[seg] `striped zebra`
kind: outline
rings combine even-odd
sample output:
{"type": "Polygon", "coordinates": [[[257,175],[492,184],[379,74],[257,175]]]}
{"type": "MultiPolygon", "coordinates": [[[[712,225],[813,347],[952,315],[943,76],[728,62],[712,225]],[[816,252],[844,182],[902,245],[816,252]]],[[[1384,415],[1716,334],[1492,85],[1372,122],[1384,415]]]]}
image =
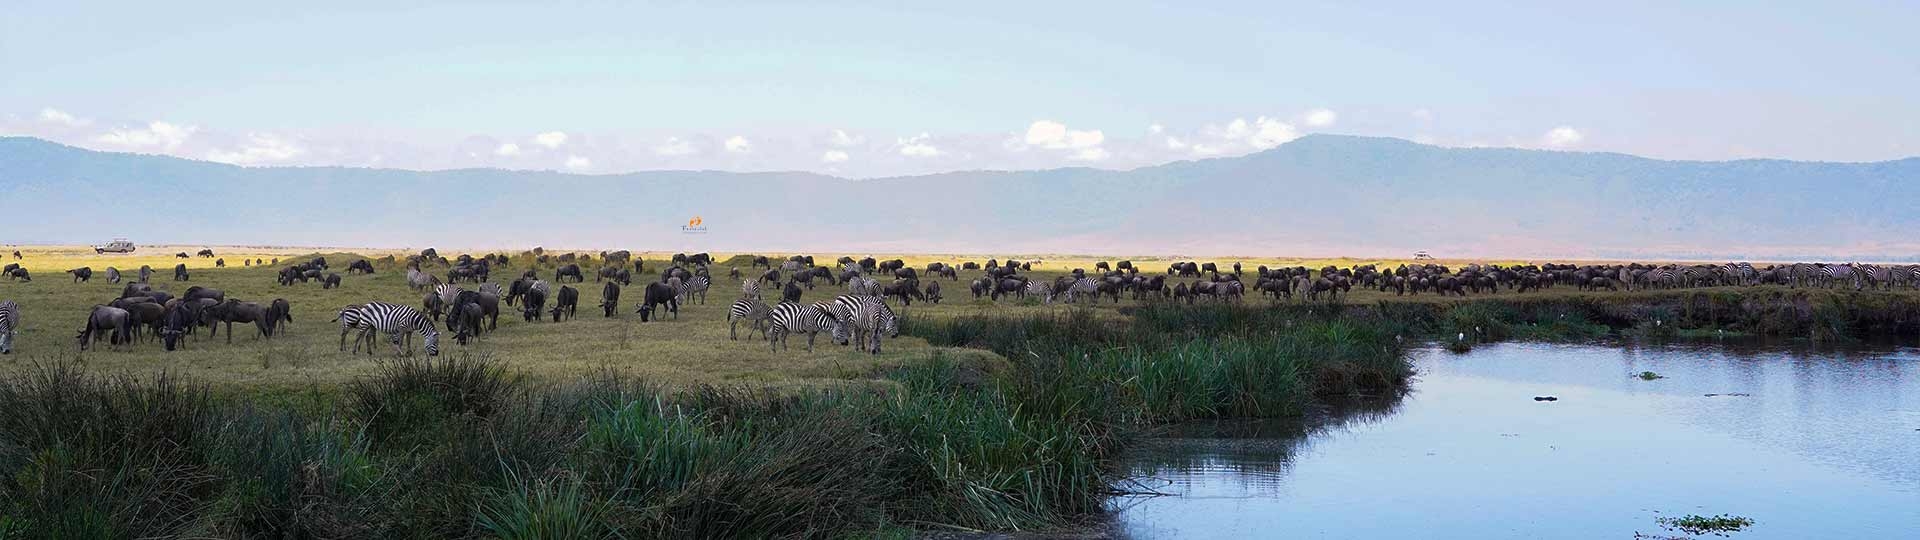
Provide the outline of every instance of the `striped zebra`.
{"type": "Polygon", "coordinates": [[[1024,295],[1029,296],[1034,296],[1042,299],[1044,303],[1050,304],[1053,300],[1053,289],[1049,283],[1043,281],[1036,280],[1027,282],[1025,289],[1024,295]]]}
{"type": "Polygon", "coordinates": [[[1885,288],[1891,290],[1895,276],[1892,268],[1869,264],[1848,263],[1852,270],[1859,278],[1856,282],[1856,290],[1863,285],[1869,289],[1885,288]]]}
{"type": "MultiPolygon", "coordinates": [[[[419,310],[410,306],[380,302],[370,302],[359,310],[360,319],[359,324],[388,335],[388,341],[395,346],[396,353],[402,352],[402,338],[406,339],[404,350],[407,354],[411,354],[411,335],[416,332],[422,336],[426,352],[430,357],[439,355],[438,332],[432,320],[419,310]]],[[[372,353],[370,346],[368,353],[372,353]]]]}
{"type": "Polygon", "coordinates": [[[1086,298],[1090,300],[1097,300],[1098,286],[1096,282],[1090,278],[1082,277],[1069,284],[1064,293],[1064,302],[1071,304],[1080,298],[1086,298]]]}
{"type": "Polygon", "coordinates": [[[503,297],[503,290],[500,284],[493,282],[488,282],[480,285],[479,292],[492,295],[497,299],[503,297]]]}
{"type": "Polygon", "coordinates": [[[1849,265],[1823,265],[1821,269],[1823,287],[1829,288],[1851,284],[1855,289],[1859,288],[1860,283],[1857,275],[1849,265]]]}
{"type": "Polygon", "coordinates": [[[711,280],[705,275],[695,275],[682,282],[676,289],[676,294],[680,299],[681,303],[689,303],[697,297],[698,303],[704,304],[706,300],[706,294],[710,286],[711,280]]]}
{"type": "Polygon", "coordinates": [[[445,283],[434,286],[433,291],[441,300],[441,305],[451,308],[455,299],[464,289],[452,283],[445,283]]]}
{"type": "Polygon", "coordinates": [[[780,269],[783,273],[790,273],[799,271],[803,268],[802,263],[797,261],[786,261],[781,264],[780,269]]]}
{"type": "Polygon", "coordinates": [[[835,343],[859,342],[861,350],[874,354],[880,353],[881,333],[894,338],[898,333],[897,317],[881,298],[869,296],[843,295],[835,299],[830,311],[839,326],[834,330],[835,343]]]}
{"type": "Polygon", "coordinates": [[[850,295],[867,296],[872,296],[877,297],[881,294],[882,290],[879,282],[872,278],[864,276],[859,276],[848,280],[846,285],[850,295]]]}
{"type": "Polygon", "coordinates": [[[759,279],[753,280],[746,280],[742,281],[741,288],[742,293],[741,298],[745,299],[762,300],[762,294],[759,279]]]}
{"type": "Polygon", "coordinates": [[[730,308],[728,318],[730,330],[730,340],[737,340],[737,324],[743,320],[750,324],[750,337],[754,331],[759,331],[763,337],[767,337],[765,324],[771,312],[770,308],[763,302],[756,298],[742,298],[734,302],[730,308]]]}
{"type": "Polygon", "coordinates": [[[432,275],[422,272],[416,268],[409,268],[407,275],[407,282],[410,289],[417,291],[431,287],[439,284],[439,279],[432,275]]]}
{"type": "Polygon", "coordinates": [[[359,332],[355,340],[354,354],[359,352],[361,344],[365,343],[370,351],[372,347],[371,340],[373,329],[367,324],[361,310],[366,306],[357,304],[345,307],[338,312],[335,321],[339,323],[341,329],[339,351],[346,352],[346,337],[349,332],[359,332]]]}
{"type": "Polygon", "coordinates": [[[21,323],[19,308],[14,301],[0,301],[0,354],[10,354],[12,350],[13,340],[21,323]]]}
{"type": "Polygon", "coordinates": [[[770,349],[776,351],[786,349],[786,339],[789,335],[803,333],[807,335],[807,352],[811,353],[818,333],[825,330],[831,335],[837,335],[839,331],[839,324],[826,306],[828,302],[819,302],[812,304],[803,304],[795,302],[783,302],[772,307],[768,316],[769,324],[765,334],[770,343],[770,349]]]}
{"type": "Polygon", "coordinates": [[[1904,267],[1901,271],[1896,273],[1896,278],[1904,281],[1904,285],[1910,288],[1920,288],[1920,265],[1909,265],[1904,267]]]}

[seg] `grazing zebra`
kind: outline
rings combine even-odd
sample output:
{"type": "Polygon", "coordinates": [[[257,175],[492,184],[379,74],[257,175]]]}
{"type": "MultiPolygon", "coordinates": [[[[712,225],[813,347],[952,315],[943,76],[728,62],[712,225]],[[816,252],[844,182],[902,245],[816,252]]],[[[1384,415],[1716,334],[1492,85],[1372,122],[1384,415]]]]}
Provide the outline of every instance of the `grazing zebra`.
{"type": "Polygon", "coordinates": [[[762,299],[761,289],[759,279],[753,280],[746,280],[741,283],[742,299],[747,299],[758,300],[762,299]]]}
{"type": "Polygon", "coordinates": [[[435,276],[422,272],[416,268],[409,268],[407,275],[408,286],[412,289],[416,291],[429,287],[433,287],[439,283],[439,279],[435,276]]]}
{"type": "Polygon", "coordinates": [[[795,302],[783,302],[773,307],[768,315],[769,324],[764,334],[769,341],[771,350],[786,349],[786,338],[792,334],[803,333],[807,335],[807,352],[811,353],[817,334],[822,331],[828,331],[830,335],[838,335],[840,326],[827,307],[828,303],[802,304],[795,302]]]}
{"type": "Polygon", "coordinates": [[[19,308],[14,301],[0,301],[0,354],[10,354],[12,350],[13,339],[20,325],[20,319],[19,308]]]}
{"type": "Polygon", "coordinates": [[[1069,304],[1073,303],[1079,298],[1083,297],[1092,300],[1097,300],[1098,286],[1091,278],[1082,277],[1069,284],[1064,293],[1064,301],[1069,304]]]}
{"type": "Polygon", "coordinates": [[[1890,268],[1871,264],[1848,263],[1852,270],[1860,279],[1856,281],[1856,290],[1862,285],[1870,289],[1885,288],[1890,290],[1895,279],[1894,273],[1890,268]]]}
{"type": "Polygon", "coordinates": [[[780,269],[781,271],[789,273],[796,272],[802,269],[802,263],[797,261],[786,261],[781,264],[780,269]]]}
{"type": "Polygon", "coordinates": [[[1820,268],[1824,287],[1830,288],[1840,284],[1852,284],[1856,290],[1860,288],[1860,282],[1852,267],[1845,265],[1826,265],[1820,268]]]}
{"type": "Polygon", "coordinates": [[[898,335],[897,317],[880,297],[844,295],[835,299],[830,310],[838,325],[834,333],[836,343],[859,342],[861,350],[874,354],[880,353],[881,334],[885,333],[890,338],[898,335]]]}
{"type": "Polygon", "coordinates": [[[728,318],[730,333],[730,340],[737,340],[737,324],[742,321],[750,322],[750,337],[753,331],[759,331],[765,338],[767,330],[764,325],[770,314],[770,308],[763,302],[756,298],[742,298],[734,302],[730,308],[728,318]]]}
{"type": "Polygon", "coordinates": [[[706,299],[706,293],[709,288],[711,281],[706,275],[694,275],[681,283],[675,290],[682,303],[689,303],[697,297],[699,303],[704,304],[706,299]]]}
{"type": "Polygon", "coordinates": [[[1025,287],[1025,295],[1030,296],[1036,296],[1042,299],[1044,303],[1050,304],[1053,300],[1053,287],[1048,283],[1036,280],[1028,282],[1025,287]]]}
{"type": "MultiPolygon", "coordinates": [[[[394,345],[397,354],[402,351],[402,338],[406,339],[404,350],[407,354],[411,354],[411,335],[418,332],[423,338],[425,350],[430,357],[439,355],[438,332],[432,320],[419,310],[409,306],[379,302],[370,302],[359,310],[360,324],[388,335],[389,342],[394,345]]],[[[368,353],[373,353],[370,346],[368,353]]]]}
{"type": "Polygon", "coordinates": [[[879,282],[875,279],[864,276],[859,276],[848,281],[847,286],[850,295],[867,296],[871,296],[878,297],[882,292],[882,288],[879,282]]]}
{"type": "Polygon", "coordinates": [[[346,336],[349,332],[358,331],[355,341],[354,353],[358,353],[363,341],[371,351],[372,343],[373,328],[367,324],[361,310],[366,306],[355,304],[341,309],[337,314],[335,321],[340,323],[341,332],[339,349],[342,353],[347,351],[345,346],[346,336]]]}
{"type": "Polygon", "coordinates": [[[497,298],[504,297],[502,288],[500,284],[493,282],[488,282],[480,285],[479,292],[492,295],[497,298]]]}

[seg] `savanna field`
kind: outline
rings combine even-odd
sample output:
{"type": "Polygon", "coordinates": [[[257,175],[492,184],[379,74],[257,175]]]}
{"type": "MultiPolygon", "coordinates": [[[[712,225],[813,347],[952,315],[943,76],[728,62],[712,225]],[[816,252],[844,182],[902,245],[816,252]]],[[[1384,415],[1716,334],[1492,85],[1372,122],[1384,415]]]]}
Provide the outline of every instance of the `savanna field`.
{"type": "MultiPolygon", "coordinates": [[[[778,353],[744,327],[729,340],[727,307],[739,294],[728,254],[719,254],[707,300],[646,324],[634,312],[642,285],[668,265],[666,253],[642,253],[649,271],[624,290],[617,317],[602,317],[593,263],[584,263],[578,314],[562,322],[523,320],[518,309],[503,305],[499,329],[464,347],[443,331],[440,357],[400,356],[380,338],[372,355],[341,352],[337,309],[374,300],[418,306],[424,293],[408,289],[402,262],[379,262],[373,275],[348,275],[348,262],[406,253],[213,248],[228,267],[192,255],[199,247],[149,247],[134,255],[97,255],[86,249],[22,248],[32,282],[0,281],[0,299],[19,302],[24,320],[13,354],[0,361],[0,492],[0,538],[187,537],[442,538],[572,538],[890,537],[1020,531],[1098,535],[1107,498],[1132,489],[1113,459],[1131,441],[1189,419],[1297,417],[1324,397],[1373,398],[1405,392],[1414,376],[1405,350],[1428,341],[1462,349],[1502,340],[1573,341],[1751,333],[1817,341],[1913,331],[1920,312],[1914,292],[1754,286],[1624,292],[1580,292],[1569,286],[1528,293],[1400,296],[1357,288],[1337,302],[1279,302],[1249,293],[1239,305],[1097,300],[1089,304],[975,300],[966,287],[979,269],[942,281],[942,303],[892,304],[903,330],[872,356],[820,336],[810,354],[801,335],[778,353]],[[129,274],[143,264],[154,266],[153,287],[179,294],[192,285],[222,289],[230,300],[291,302],[294,323],[267,340],[246,324],[209,341],[205,329],[171,354],[154,341],[78,351],[75,337],[90,306],[116,298],[123,287],[105,281],[108,265],[129,274]],[[241,259],[304,261],[318,254],[344,279],[340,288],[275,283],[276,267],[242,267],[241,259]],[[90,283],[75,283],[64,270],[85,265],[96,271],[90,283]],[[172,281],[172,266],[187,263],[192,281],[172,281]]],[[[1030,276],[1048,279],[1094,265],[1095,259],[1039,256],[1030,276]]],[[[1245,259],[1243,267],[1343,265],[1400,261],[1245,259]]],[[[985,256],[902,256],[908,267],[987,260],[985,256]]],[[[513,264],[492,269],[496,283],[519,275],[531,259],[512,252],[513,264]]],[[[823,283],[801,298],[809,303],[846,293],[823,283]]],[[[1134,258],[1143,273],[1161,273],[1170,260],[1134,258]]]]}

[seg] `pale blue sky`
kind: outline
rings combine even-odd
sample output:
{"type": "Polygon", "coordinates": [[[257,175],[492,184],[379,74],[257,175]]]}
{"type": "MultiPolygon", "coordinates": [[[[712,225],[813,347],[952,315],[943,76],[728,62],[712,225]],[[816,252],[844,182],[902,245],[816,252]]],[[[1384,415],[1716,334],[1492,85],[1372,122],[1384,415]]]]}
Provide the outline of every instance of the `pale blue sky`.
{"type": "Polygon", "coordinates": [[[1353,2],[841,3],[609,2],[465,4],[396,9],[391,2],[333,2],[277,8],[261,2],[194,2],[190,9],[149,2],[10,2],[0,17],[0,130],[95,148],[165,153],[249,164],[340,164],[433,168],[487,166],[611,172],[650,168],[799,169],[862,176],[973,168],[1027,168],[1078,165],[1123,168],[1178,159],[1251,152],[1311,131],[1386,135],[1450,145],[1532,146],[1695,159],[1758,157],[1858,161],[1920,155],[1920,2],[1626,3],[1398,2],[1356,7],[1353,2]],[[565,142],[541,145],[536,133],[566,132],[565,142]]]}

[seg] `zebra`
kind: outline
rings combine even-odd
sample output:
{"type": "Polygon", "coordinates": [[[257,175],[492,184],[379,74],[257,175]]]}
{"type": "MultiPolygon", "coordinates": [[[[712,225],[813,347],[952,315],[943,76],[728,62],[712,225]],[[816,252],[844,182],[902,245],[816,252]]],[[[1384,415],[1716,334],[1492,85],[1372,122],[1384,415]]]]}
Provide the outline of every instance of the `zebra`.
{"type": "Polygon", "coordinates": [[[744,299],[761,300],[762,296],[760,282],[757,278],[753,280],[746,280],[742,281],[741,288],[742,293],[741,297],[744,299]]]}
{"type": "Polygon", "coordinates": [[[730,308],[728,318],[730,334],[730,340],[737,340],[737,324],[742,321],[750,322],[750,337],[754,331],[759,331],[765,338],[767,330],[764,325],[770,314],[770,310],[768,306],[757,298],[742,298],[734,302],[730,308]]]}
{"type": "Polygon", "coordinates": [[[1053,301],[1053,288],[1049,283],[1038,280],[1027,282],[1024,295],[1031,296],[1036,296],[1042,299],[1044,303],[1049,304],[1053,301]]]}
{"type": "Polygon", "coordinates": [[[1831,288],[1839,284],[1851,283],[1857,291],[1860,287],[1860,279],[1851,266],[1845,265],[1826,265],[1821,267],[1820,275],[1822,276],[1823,287],[1831,288]]]}
{"type": "Polygon", "coordinates": [[[786,339],[790,334],[804,333],[808,336],[806,352],[811,353],[818,333],[824,330],[829,332],[830,336],[838,336],[840,326],[826,306],[828,302],[820,302],[812,304],[802,304],[795,302],[783,302],[772,307],[771,311],[768,315],[769,324],[764,333],[769,341],[771,350],[778,350],[786,348],[786,339]]]}
{"type": "Polygon", "coordinates": [[[443,283],[433,287],[433,293],[439,297],[443,306],[452,307],[455,299],[464,289],[451,283],[443,283]]]}
{"type": "Polygon", "coordinates": [[[1848,265],[1859,278],[1856,282],[1856,290],[1863,284],[1867,288],[1872,289],[1885,288],[1891,290],[1895,276],[1894,272],[1889,268],[1871,264],[1865,264],[1849,263],[1848,265]]]}
{"type": "Polygon", "coordinates": [[[493,282],[488,282],[480,285],[479,292],[492,295],[496,298],[503,298],[503,291],[500,284],[493,282]]]}
{"type": "Polygon", "coordinates": [[[1064,302],[1071,304],[1083,296],[1091,300],[1097,300],[1098,286],[1091,278],[1082,277],[1070,283],[1064,292],[1064,302]]]}
{"type": "Polygon", "coordinates": [[[706,275],[695,275],[680,283],[676,290],[676,294],[682,303],[689,303],[697,297],[699,302],[704,304],[711,281],[706,275]]]}
{"type": "Polygon", "coordinates": [[[785,273],[791,273],[796,272],[802,269],[802,262],[794,261],[789,260],[782,263],[780,267],[780,270],[785,273]]]}
{"type": "Polygon", "coordinates": [[[882,289],[878,281],[872,278],[864,276],[859,276],[848,280],[847,287],[850,295],[867,296],[872,296],[876,297],[881,294],[882,289]]]}
{"type": "MultiPolygon", "coordinates": [[[[439,333],[432,320],[419,310],[410,306],[380,302],[370,302],[359,310],[360,324],[388,335],[388,341],[395,346],[396,353],[402,352],[402,337],[408,340],[403,350],[411,354],[411,335],[416,332],[422,336],[426,352],[430,356],[437,356],[439,352],[439,333]]],[[[371,346],[368,353],[372,354],[371,346]]]]}
{"type": "Polygon", "coordinates": [[[0,301],[0,355],[8,354],[12,352],[13,339],[21,323],[19,308],[14,301],[0,301]]]}
{"type": "Polygon", "coordinates": [[[408,288],[418,291],[426,288],[433,287],[439,283],[439,278],[435,276],[422,272],[416,268],[409,268],[407,276],[408,288]]]}
{"type": "Polygon", "coordinates": [[[881,333],[886,333],[888,337],[895,337],[898,333],[897,317],[881,298],[870,296],[844,295],[834,299],[830,312],[839,324],[834,333],[835,342],[844,344],[859,341],[861,350],[874,354],[879,354],[881,333]]]}
{"type": "Polygon", "coordinates": [[[371,340],[373,328],[367,324],[362,311],[365,305],[355,304],[341,309],[337,314],[335,321],[340,323],[341,332],[339,348],[340,352],[346,352],[346,337],[349,332],[358,331],[355,341],[354,353],[358,353],[361,345],[364,341],[371,351],[372,345],[371,340]]]}

